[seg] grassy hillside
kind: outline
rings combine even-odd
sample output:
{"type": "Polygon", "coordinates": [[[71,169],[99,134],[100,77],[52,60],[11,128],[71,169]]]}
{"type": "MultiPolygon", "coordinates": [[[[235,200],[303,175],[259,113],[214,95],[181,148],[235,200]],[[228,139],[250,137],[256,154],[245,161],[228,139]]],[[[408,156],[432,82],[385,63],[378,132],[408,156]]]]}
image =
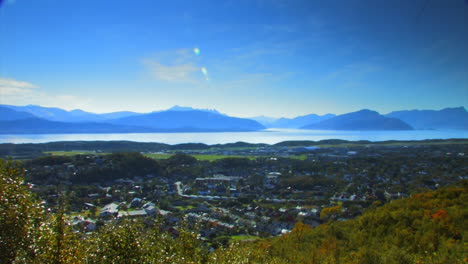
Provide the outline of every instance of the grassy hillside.
{"type": "Polygon", "coordinates": [[[357,219],[346,221],[331,221],[314,229],[301,223],[297,224],[292,233],[281,237],[259,241],[254,244],[240,246],[230,249],[230,255],[234,257],[248,251],[257,263],[466,263],[467,245],[466,241],[467,231],[465,219],[468,219],[468,190],[466,181],[463,185],[415,195],[407,199],[396,200],[381,207],[373,207],[357,219]]]}

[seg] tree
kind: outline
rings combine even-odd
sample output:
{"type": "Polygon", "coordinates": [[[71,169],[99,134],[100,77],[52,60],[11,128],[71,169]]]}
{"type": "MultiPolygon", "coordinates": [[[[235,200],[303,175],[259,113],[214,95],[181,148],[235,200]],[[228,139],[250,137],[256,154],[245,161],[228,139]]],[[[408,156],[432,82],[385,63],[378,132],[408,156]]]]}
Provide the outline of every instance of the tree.
{"type": "Polygon", "coordinates": [[[142,224],[134,222],[130,220],[124,220],[118,224],[117,223],[109,224],[104,227],[97,233],[92,236],[89,241],[88,256],[88,260],[92,263],[143,263],[146,255],[144,249],[143,241],[142,224]]]}
{"type": "Polygon", "coordinates": [[[338,215],[340,215],[342,212],[342,207],[339,205],[335,206],[322,209],[321,213],[320,214],[320,219],[326,221],[324,220],[332,219],[336,219],[338,215]]]}
{"type": "Polygon", "coordinates": [[[41,205],[36,201],[29,190],[29,186],[23,182],[23,171],[17,164],[10,161],[0,160],[0,255],[0,263],[9,263],[19,259],[29,259],[35,257],[34,246],[34,241],[38,239],[37,227],[40,227],[43,218],[41,205]]]}

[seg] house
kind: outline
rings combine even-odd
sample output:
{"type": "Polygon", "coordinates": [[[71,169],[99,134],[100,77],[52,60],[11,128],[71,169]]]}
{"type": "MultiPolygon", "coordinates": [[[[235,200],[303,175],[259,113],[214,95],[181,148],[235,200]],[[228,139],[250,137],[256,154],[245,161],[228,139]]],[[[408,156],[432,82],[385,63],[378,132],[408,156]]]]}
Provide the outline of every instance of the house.
{"type": "Polygon", "coordinates": [[[128,211],[128,216],[131,217],[143,217],[148,215],[146,211],[144,210],[135,210],[131,211],[128,211]]]}
{"type": "Polygon", "coordinates": [[[118,218],[127,217],[133,217],[131,218],[138,217],[143,217],[148,216],[148,215],[145,210],[141,209],[141,210],[122,211],[119,211],[117,216],[118,218]]]}
{"type": "Polygon", "coordinates": [[[242,177],[226,176],[219,174],[217,174],[213,176],[215,177],[209,178],[196,178],[195,181],[195,186],[202,187],[214,188],[217,185],[225,185],[229,186],[230,185],[234,185],[234,187],[237,183],[241,178],[242,177]]]}
{"type": "Polygon", "coordinates": [[[131,202],[130,206],[131,208],[140,207],[142,203],[142,199],[140,198],[136,198],[138,197],[134,198],[131,202]]]}
{"type": "Polygon", "coordinates": [[[91,208],[96,207],[94,204],[90,203],[84,203],[83,206],[84,204],[84,209],[87,210],[89,210],[91,208]]]}
{"type": "Polygon", "coordinates": [[[92,200],[96,199],[100,197],[100,194],[96,193],[91,193],[93,194],[88,194],[88,198],[90,198],[92,200]]]}
{"type": "Polygon", "coordinates": [[[84,229],[87,232],[94,231],[96,228],[96,223],[95,221],[90,219],[87,219],[83,221],[84,229]]]}
{"type": "Polygon", "coordinates": [[[149,202],[145,204],[142,207],[146,212],[148,215],[154,215],[158,213],[158,211],[154,203],[150,202],[149,202]]]}
{"type": "Polygon", "coordinates": [[[101,217],[112,216],[117,216],[118,212],[119,205],[115,203],[111,203],[109,204],[108,204],[101,209],[100,212],[99,216],[101,217]]]}
{"type": "Polygon", "coordinates": [[[278,183],[278,177],[281,176],[281,173],[277,172],[271,172],[269,173],[268,173],[265,179],[265,180],[264,184],[266,188],[271,189],[273,189],[278,183]]]}
{"type": "Polygon", "coordinates": [[[94,231],[96,228],[96,223],[95,221],[90,219],[86,219],[81,216],[78,216],[74,218],[74,220],[69,224],[79,230],[86,232],[94,231]]]}

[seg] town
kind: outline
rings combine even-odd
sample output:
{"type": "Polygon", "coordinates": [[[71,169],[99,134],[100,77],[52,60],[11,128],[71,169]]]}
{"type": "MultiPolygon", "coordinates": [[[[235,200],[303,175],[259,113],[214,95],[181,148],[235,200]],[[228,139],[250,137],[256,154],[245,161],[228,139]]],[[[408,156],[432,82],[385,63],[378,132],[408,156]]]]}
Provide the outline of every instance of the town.
{"type": "Polygon", "coordinates": [[[139,218],[149,225],[159,224],[162,230],[175,234],[181,225],[187,225],[198,233],[198,238],[214,248],[228,245],[231,241],[253,239],[289,233],[299,221],[313,228],[330,220],[342,221],[355,218],[368,209],[426,190],[432,190],[468,179],[467,144],[455,144],[440,142],[436,144],[416,144],[379,145],[351,144],[343,146],[259,146],[246,148],[163,151],[156,153],[141,152],[109,153],[94,150],[87,153],[75,155],[49,155],[20,162],[25,169],[25,178],[45,206],[53,211],[59,209],[62,203],[66,203],[67,222],[78,232],[89,233],[97,230],[108,223],[128,218],[139,218]]]}

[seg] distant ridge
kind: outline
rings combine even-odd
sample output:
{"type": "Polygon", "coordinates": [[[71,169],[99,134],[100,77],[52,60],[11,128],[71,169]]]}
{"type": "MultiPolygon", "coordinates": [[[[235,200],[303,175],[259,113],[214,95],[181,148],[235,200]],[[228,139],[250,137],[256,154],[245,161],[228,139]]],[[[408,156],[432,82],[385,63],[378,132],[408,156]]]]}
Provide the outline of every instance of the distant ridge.
{"type": "Polygon", "coordinates": [[[25,119],[4,121],[0,121],[0,134],[65,134],[88,133],[132,133],[155,132],[150,129],[142,127],[133,126],[117,125],[93,122],[66,122],[52,121],[34,117],[25,119]]]}
{"type": "Polygon", "coordinates": [[[20,120],[25,119],[32,118],[36,117],[34,115],[26,112],[22,112],[14,110],[4,106],[0,106],[0,121],[5,121],[20,120]]]}
{"type": "Polygon", "coordinates": [[[468,130],[468,113],[464,107],[457,107],[455,108],[447,108],[440,110],[414,110],[398,111],[392,112],[386,115],[388,117],[397,118],[411,125],[417,129],[461,129],[468,130]]]}
{"type": "Polygon", "coordinates": [[[265,116],[257,116],[248,118],[248,119],[254,120],[258,122],[264,126],[267,127],[272,127],[272,123],[279,119],[277,118],[265,116]]]}
{"type": "Polygon", "coordinates": [[[382,146],[389,145],[393,146],[398,145],[422,145],[435,143],[442,144],[466,144],[468,147],[468,139],[449,139],[443,140],[439,139],[421,140],[408,140],[374,141],[350,141],[346,140],[328,139],[330,140],[309,141],[311,140],[299,141],[285,141],[274,144],[256,144],[241,142],[222,144],[216,144],[212,145],[200,143],[169,144],[152,142],[113,141],[62,141],[43,143],[25,143],[21,144],[5,143],[0,143],[0,157],[5,157],[19,155],[25,155],[33,151],[37,153],[48,151],[62,151],[83,150],[92,151],[99,150],[105,152],[118,152],[127,151],[150,152],[156,152],[170,150],[204,150],[212,148],[255,147],[297,147],[330,145],[343,146],[354,145],[358,144],[362,146],[382,146]]]}
{"type": "Polygon", "coordinates": [[[6,105],[2,105],[2,106],[19,112],[23,112],[31,114],[36,117],[52,121],[74,122],[91,121],[93,122],[103,120],[96,114],[90,113],[80,110],[67,111],[59,108],[51,107],[44,107],[35,105],[19,106],[6,105]]]}
{"type": "Polygon", "coordinates": [[[174,111],[200,111],[212,113],[216,114],[225,115],[214,109],[196,109],[191,107],[187,107],[176,105],[166,110],[157,111],[157,112],[174,111]]]}
{"type": "Polygon", "coordinates": [[[359,111],[341,115],[325,120],[315,124],[308,125],[303,127],[305,129],[332,130],[412,130],[413,128],[409,125],[399,119],[386,117],[379,114],[378,112],[365,109],[359,111]]]}
{"type": "Polygon", "coordinates": [[[163,132],[239,132],[258,131],[267,128],[292,128],[330,130],[399,130],[424,129],[459,129],[468,130],[468,113],[464,107],[448,108],[440,110],[421,110],[397,111],[384,115],[367,109],[337,116],[333,114],[320,115],[312,114],[290,118],[273,118],[262,116],[249,119],[233,117],[221,113],[214,109],[197,109],[177,105],[165,110],[148,113],[137,113],[128,111],[100,114],[92,113],[77,109],[77,110],[68,111],[58,108],[33,105],[22,106],[0,105],[0,133],[22,134],[26,133],[120,133],[163,132]],[[33,120],[28,123],[23,120],[33,120]]]}
{"type": "Polygon", "coordinates": [[[299,116],[291,119],[287,118],[281,118],[272,123],[270,126],[276,128],[300,128],[304,126],[309,125],[315,124],[328,119],[335,117],[337,115],[331,114],[327,114],[320,116],[321,115],[312,114],[308,114],[310,115],[299,116]]]}
{"type": "Polygon", "coordinates": [[[157,129],[171,129],[189,131],[256,131],[264,129],[265,127],[259,123],[253,120],[231,117],[208,111],[196,110],[189,110],[179,111],[167,110],[169,111],[157,112],[108,121],[113,124],[122,124],[140,126],[157,129]]]}
{"type": "Polygon", "coordinates": [[[104,114],[96,114],[85,112],[81,110],[66,111],[58,108],[48,108],[32,105],[21,107],[4,105],[0,105],[0,134],[61,134],[84,133],[139,133],[162,132],[226,132],[257,131],[266,128],[254,120],[231,117],[221,114],[215,110],[194,110],[177,106],[165,111],[146,114],[140,114],[132,112],[119,112],[104,114]]]}

